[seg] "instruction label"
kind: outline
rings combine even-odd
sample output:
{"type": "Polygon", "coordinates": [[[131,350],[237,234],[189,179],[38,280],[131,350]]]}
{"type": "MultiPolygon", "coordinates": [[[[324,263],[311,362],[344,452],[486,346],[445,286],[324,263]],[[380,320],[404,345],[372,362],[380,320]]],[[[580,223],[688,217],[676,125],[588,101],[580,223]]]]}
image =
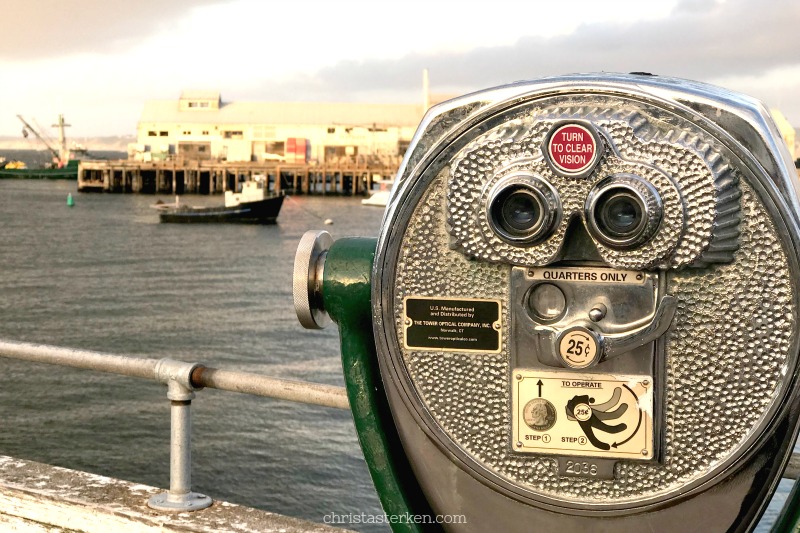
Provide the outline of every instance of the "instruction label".
{"type": "Polygon", "coordinates": [[[502,329],[500,313],[501,306],[499,300],[489,300],[435,297],[406,297],[404,301],[404,345],[406,349],[421,350],[499,353],[501,346],[501,333],[502,329]]]}
{"type": "Polygon", "coordinates": [[[518,453],[545,453],[562,455],[640,460],[650,460],[654,458],[652,378],[648,375],[581,374],[576,372],[517,369],[512,372],[512,447],[518,453]]]}
{"type": "Polygon", "coordinates": [[[527,271],[528,278],[539,281],[559,281],[593,283],[602,284],[643,285],[647,280],[647,275],[642,272],[634,271],[616,270],[601,268],[529,268],[527,271]]]}

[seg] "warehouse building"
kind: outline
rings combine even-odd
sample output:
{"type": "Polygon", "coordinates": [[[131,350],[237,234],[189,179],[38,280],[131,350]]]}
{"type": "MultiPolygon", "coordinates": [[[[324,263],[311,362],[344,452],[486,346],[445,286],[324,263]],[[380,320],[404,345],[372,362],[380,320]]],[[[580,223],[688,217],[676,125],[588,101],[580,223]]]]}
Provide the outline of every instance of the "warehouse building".
{"type": "Polygon", "coordinates": [[[284,161],[288,163],[320,164],[348,160],[393,160],[402,157],[423,115],[423,105],[297,102],[223,102],[219,92],[186,91],[176,100],[158,100],[146,102],[137,130],[137,142],[129,147],[129,158],[140,161],[175,160],[256,161],[284,161]]]}

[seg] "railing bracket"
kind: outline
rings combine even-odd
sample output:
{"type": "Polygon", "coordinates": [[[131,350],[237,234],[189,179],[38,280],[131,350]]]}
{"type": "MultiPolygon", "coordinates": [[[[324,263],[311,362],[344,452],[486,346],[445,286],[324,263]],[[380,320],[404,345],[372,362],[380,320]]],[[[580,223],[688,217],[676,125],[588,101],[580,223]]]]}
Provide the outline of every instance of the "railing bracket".
{"type": "Polygon", "coordinates": [[[170,401],[171,409],[170,462],[170,491],[155,495],[148,500],[148,507],[162,511],[194,511],[209,507],[213,502],[210,497],[191,491],[191,403],[196,389],[191,380],[192,372],[203,365],[167,359],[162,359],[155,364],[154,372],[156,380],[167,385],[167,397],[170,401]]]}

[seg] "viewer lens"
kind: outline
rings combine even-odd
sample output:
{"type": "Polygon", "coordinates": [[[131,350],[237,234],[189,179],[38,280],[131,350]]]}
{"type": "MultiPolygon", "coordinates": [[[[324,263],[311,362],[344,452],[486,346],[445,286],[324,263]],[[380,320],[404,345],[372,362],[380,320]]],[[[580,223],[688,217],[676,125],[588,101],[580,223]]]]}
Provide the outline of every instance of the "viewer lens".
{"type": "Polygon", "coordinates": [[[500,222],[504,229],[510,233],[514,233],[525,234],[535,227],[540,223],[541,215],[541,207],[538,201],[528,191],[522,190],[517,190],[510,193],[502,202],[500,214],[501,218],[500,222]]]}
{"type": "Polygon", "coordinates": [[[538,239],[546,228],[544,226],[548,211],[541,194],[536,190],[523,185],[506,187],[497,194],[491,204],[489,209],[491,226],[503,239],[516,243],[531,243],[538,239]]]}
{"type": "Polygon", "coordinates": [[[585,218],[588,230],[595,239],[604,245],[614,249],[622,250],[635,248],[652,239],[658,230],[663,214],[662,202],[657,190],[650,184],[636,175],[620,174],[608,178],[600,183],[590,192],[585,205],[585,218]]]}
{"type": "Polygon", "coordinates": [[[556,191],[546,182],[536,176],[525,174],[513,174],[500,179],[488,193],[485,212],[488,224],[494,234],[507,243],[518,246],[528,246],[543,240],[551,234],[554,227],[560,220],[560,204],[556,191]]]}
{"type": "Polygon", "coordinates": [[[595,212],[599,229],[608,235],[615,238],[625,238],[635,235],[644,220],[642,216],[643,206],[640,199],[629,191],[625,190],[616,192],[612,190],[602,196],[599,200],[595,212]]]}

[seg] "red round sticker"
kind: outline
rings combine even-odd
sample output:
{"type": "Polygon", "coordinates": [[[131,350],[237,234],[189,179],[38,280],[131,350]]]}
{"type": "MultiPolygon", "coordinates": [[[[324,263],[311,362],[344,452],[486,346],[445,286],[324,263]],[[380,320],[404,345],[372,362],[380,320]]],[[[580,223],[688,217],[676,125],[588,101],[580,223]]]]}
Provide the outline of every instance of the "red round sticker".
{"type": "Polygon", "coordinates": [[[549,138],[548,151],[550,160],[556,168],[568,174],[579,174],[593,165],[597,154],[597,144],[594,136],[590,130],[584,126],[577,124],[566,124],[556,129],[549,138]]]}

